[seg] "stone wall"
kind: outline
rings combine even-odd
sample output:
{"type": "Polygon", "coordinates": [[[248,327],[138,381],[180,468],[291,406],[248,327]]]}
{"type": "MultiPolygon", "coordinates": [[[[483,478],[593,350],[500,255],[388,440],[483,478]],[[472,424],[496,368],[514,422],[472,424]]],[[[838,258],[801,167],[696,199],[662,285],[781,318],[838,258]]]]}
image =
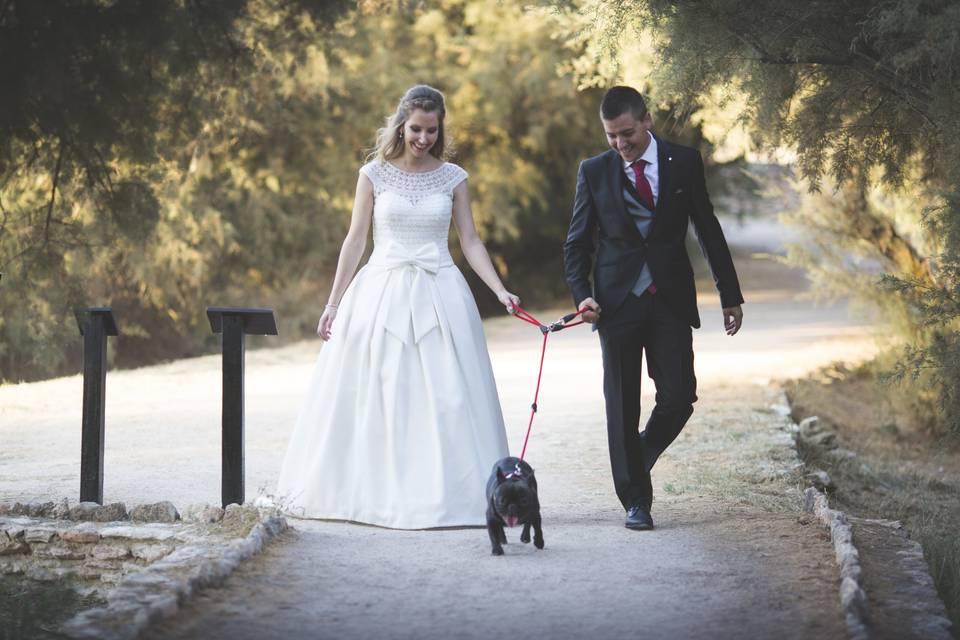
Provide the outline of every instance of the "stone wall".
{"type": "Polygon", "coordinates": [[[0,574],[11,574],[38,581],[57,581],[72,578],[79,593],[94,594],[108,602],[107,606],[82,612],[66,623],[62,632],[73,638],[134,638],[150,621],[175,613],[180,603],[197,589],[219,583],[246,558],[260,550],[265,543],[287,529],[286,521],[272,509],[230,505],[225,509],[209,505],[192,505],[181,514],[170,502],[140,505],[128,510],[123,503],[104,505],[81,503],[71,507],[65,499],[58,502],[0,505],[0,574]]]}

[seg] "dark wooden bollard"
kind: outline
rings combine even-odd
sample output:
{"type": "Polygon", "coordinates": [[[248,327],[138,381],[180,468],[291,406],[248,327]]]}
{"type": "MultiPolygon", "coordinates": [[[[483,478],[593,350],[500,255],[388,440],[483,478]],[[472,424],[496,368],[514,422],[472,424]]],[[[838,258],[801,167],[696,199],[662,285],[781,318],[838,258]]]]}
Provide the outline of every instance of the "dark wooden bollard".
{"type": "Polygon", "coordinates": [[[213,333],[222,333],[223,370],[222,417],[222,466],[221,489],[223,507],[232,503],[243,504],[245,497],[244,474],[244,338],[245,334],[264,335],[278,335],[273,309],[208,307],[207,314],[213,333]]]}
{"type": "Polygon", "coordinates": [[[75,314],[83,341],[83,395],[80,502],[103,503],[103,466],[105,419],[104,407],[105,401],[106,356],[107,336],[118,336],[118,330],[110,307],[95,307],[75,310],[75,314]]]}

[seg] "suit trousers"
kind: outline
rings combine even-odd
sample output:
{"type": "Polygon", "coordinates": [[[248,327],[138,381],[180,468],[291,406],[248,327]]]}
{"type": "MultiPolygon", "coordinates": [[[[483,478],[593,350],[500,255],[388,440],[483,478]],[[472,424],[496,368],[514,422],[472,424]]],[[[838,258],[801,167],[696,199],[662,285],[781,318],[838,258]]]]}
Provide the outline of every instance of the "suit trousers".
{"type": "Polygon", "coordinates": [[[659,456],[678,435],[693,412],[693,403],[697,400],[692,347],[692,331],[690,325],[671,310],[660,295],[646,292],[639,297],[631,293],[623,304],[612,316],[602,318],[598,326],[603,359],[604,387],[609,447],[612,471],[617,496],[627,509],[639,501],[651,500],[653,494],[650,471],[659,456]],[[648,375],[653,379],[656,392],[655,405],[643,432],[639,432],[642,357],[646,355],[648,375]]]}

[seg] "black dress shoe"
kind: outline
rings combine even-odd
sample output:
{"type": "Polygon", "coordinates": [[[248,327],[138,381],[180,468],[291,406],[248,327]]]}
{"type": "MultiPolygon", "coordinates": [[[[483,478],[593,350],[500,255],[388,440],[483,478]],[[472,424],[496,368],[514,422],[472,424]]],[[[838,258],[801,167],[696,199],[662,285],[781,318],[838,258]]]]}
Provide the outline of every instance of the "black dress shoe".
{"type": "Polygon", "coordinates": [[[650,513],[651,501],[647,499],[636,503],[628,509],[625,524],[626,528],[634,530],[646,530],[654,528],[653,521],[650,513]]]}

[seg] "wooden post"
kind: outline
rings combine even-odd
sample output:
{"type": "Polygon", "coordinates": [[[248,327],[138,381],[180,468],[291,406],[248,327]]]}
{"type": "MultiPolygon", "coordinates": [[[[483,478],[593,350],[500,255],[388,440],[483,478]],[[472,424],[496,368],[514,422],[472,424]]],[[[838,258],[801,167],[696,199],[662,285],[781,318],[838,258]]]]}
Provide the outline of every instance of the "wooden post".
{"type": "Polygon", "coordinates": [[[105,388],[107,335],[117,336],[118,331],[110,308],[98,307],[74,310],[83,340],[83,392],[80,501],[103,504],[103,465],[105,422],[105,388]]]}
{"type": "Polygon", "coordinates": [[[221,490],[222,507],[232,503],[243,504],[245,499],[244,450],[244,355],[246,334],[277,335],[276,321],[272,309],[258,309],[211,307],[206,310],[213,333],[222,333],[222,451],[221,490]]]}

